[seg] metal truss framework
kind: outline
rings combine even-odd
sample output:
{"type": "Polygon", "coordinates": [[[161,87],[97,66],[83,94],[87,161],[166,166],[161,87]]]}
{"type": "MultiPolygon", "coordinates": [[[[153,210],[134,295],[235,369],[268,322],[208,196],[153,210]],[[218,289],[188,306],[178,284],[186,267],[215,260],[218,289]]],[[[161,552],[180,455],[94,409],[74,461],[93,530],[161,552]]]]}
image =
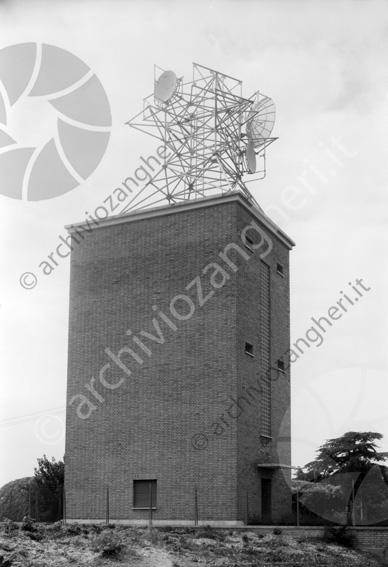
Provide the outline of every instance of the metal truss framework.
{"type": "MultiPolygon", "coordinates": [[[[247,174],[258,174],[257,180],[265,177],[265,148],[277,138],[270,137],[275,118],[275,108],[272,99],[257,92],[249,99],[242,98],[242,81],[194,63],[192,81],[184,83],[182,78],[176,78],[168,100],[162,100],[153,94],[144,99],[143,110],[126,124],[159,140],[165,145],[168,154],[161,168],[131,200],[124,209],[124,213],[161,204],[166,201],[171,204],[224,192],[241,191],[258,206],[242,178],[247,174]],[[262,158],[263,168],[256,172],[256,155],[262,158]]],[[[167,71],[164,75],[170,74],[175,77],[174,73],[167,71]]]]}

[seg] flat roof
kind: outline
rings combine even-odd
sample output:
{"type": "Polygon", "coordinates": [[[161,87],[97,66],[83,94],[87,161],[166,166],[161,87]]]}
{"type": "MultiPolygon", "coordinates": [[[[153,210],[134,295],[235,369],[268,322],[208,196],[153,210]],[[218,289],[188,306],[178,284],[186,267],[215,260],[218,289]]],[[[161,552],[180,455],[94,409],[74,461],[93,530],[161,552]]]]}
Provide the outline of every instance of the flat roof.
{"type": "MultiPolygon", "coordinates": [[[[237,202],[251,213],[255,217],[286,245],[290,250],[296,243],[270,219],[265,213],[260,210],[240,191],[235,192],[225,193],[213,196],[184,201],[181,203],[172,204],[136,211],[123,215],[112,216],[105,219],[98,219],[98,226],[93,227],[93,231],[99,229],[122,224],[179,213],[184,211],[205,208],[233,202],[237,202]]],[[[84,226],[86,222],[81,222],[64,226],[70,234],[76,231],[76,228],[84,226]]]]}

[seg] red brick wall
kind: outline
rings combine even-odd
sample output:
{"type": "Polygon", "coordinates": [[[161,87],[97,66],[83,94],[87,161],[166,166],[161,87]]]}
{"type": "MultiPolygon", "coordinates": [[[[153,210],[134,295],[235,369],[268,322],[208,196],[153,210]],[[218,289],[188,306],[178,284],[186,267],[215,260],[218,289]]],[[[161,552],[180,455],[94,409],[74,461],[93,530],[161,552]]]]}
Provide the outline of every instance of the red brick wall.
{"type": "MultiPolygon", "coordinates": [[[[378,555],[384,557],[388,563],[388,528],[370,527],[348,527],[349,532],[355,536],[355,547],[364,552],[378,555]]],[[[298,538],[319,538],[324,536],[325,527],[307,527],[303,526],[298,528],[295,526],[281,526],[282,534],[286,536],[292,536],[298,538]]],[[[249,527],[250,530],[263,534],[273,533],[274,526],[268,527],[249,527]]]]}
{"type": "MultiPolygon", "coordinates": [[[[262,231],[272,240],[272,250],[262,260],[259,255],[266,250],[264,246],[253,253],[249,261],[245,261],[238,273],[237,345],[238,385],[240,396],[245,396],[251,403],[238,420],[238,454],[239,519],[245,519],[246,511],[246,492],[243,487],[247,484],[249,497],[249,515],[261,517],[261,478],[272,478],[272,519],[277,520],[291,512],[290,471],[286,469],[278,470],[258,469],[259,463],[279,463],[291,465],[290,444],[290,425],[288,414],[290,407],[290,374],[288,369],[284,374],[272,370],[270,374],[271,400],[271,440],[261,436],[260,412],[262,397],[258,391],[268,369],[262,363],[262,338],[261,320],[265,299],[260,292],[260,272],[269,266],[270,288],[269,306],[271,335],[269,360],[273,368],[277,368],[277,360],[289,347],[290,334],[289,311],[289,250],[281,241],[256,220],[262,231]],[[246,355],[244,351],[245,340],[254,346],[254,358],[246,355]],[[278,261],[283,266],[285,277],[280,276],[276,270],[278,261]],[[281,459],[278,454],[280,436],[281,440],[281,459]],[[250,391],[255,400],[246,393],[250,391]],[[253,385],[257,389],[249,389],[253,385]]],[[[238,234],[253,221],[248,211],[240,207],[238,211],[238,234]]],[[[246,233],[251,237],[255,245],[261,241],[261,236],[253,229],[246,233]]]]}
{"type": "Polygon", "coordinates": [[[384,557],[388,564],[388,528],[376,528],[360,527],[358,528],[351,528],[352,533],[355,535],[356,545],[357,547],[366,552],[372,552],[384,557]]]}
{"type": "MultiPolygon", "coordinates": [[[[198,487],[199,518],[212,521],[244,519],[245,492],[242,488],[248,470],[254,511],[260,506],[258,463],[259,459],[258,410],[252,420],[247,413],[220,433],[220,420],[251,369],[243,348],[246,334],[251,332],[258,341],[255,315],[251,311],[251,292],[257,288],[257,268],[260,262],[256,257],[247,261],[233,250],[228,255],[239,266],[236,273],[218,255],[230,242],[241,243],[238,230],[253,219],[238,202],[225,202],[220,205],[188,210],[95,229],[72,253],[66,455],[67,516],[71,519],[105,518],[106,483],[110,488],[110,518],[136,520],[148,518],[148,511],[132,510],[132,479],[157,479],[158,495],[154,520],[192,520],[194,516],[194,485],[198,487]],[[192,298],[194,313],[186,320],[175,320],[170,311],[170,301],[180,293],[192,298]],[[222,288],[214,289],[210,284],[211,268],[203,275],[204,266],[217,262],[230,277],[222,288]],[[126,352],[120,357],[130,376],[107,356],[106,347],[116,354],[124,347],[130,347],[144,360],[141,365],[126,352]],[[80,397],[69,403],[77,394],[84,394],[96,408],[86,420],[75,415],[80,397]],[[141,330],[156,334],[152,321],[155,316],[166,342],[158,344],[139,334],[141,330]],[[198,275],[201,281],[203,296],[215,291],[202,307],[198,306],[197,285],[185,289],[198,275]],[[196,433],[207,437],[208,446],[201,450],[194,450],[192,438],[196,433]],[[99,382],[99,372],[109,363],[103,378],[118,388],[108,389],[99,382]],[[152,353],[150,357],[131,339],[135,334],[152,353]],[[157,313],[161,310],[177,326],[174,332],[157,313]],[[93,378],[97,398],[84,387],[93,378]],[[249,440],[246,449],[242,439],[249,440]]],[[[288,287],[287,278],[274,284],[271,312],[274,322],[273,356],[288,342],[288,287]],[[282,318],[281,327],[275,323],[282,318]]],[[[276,458],[276,437],[289,397],[288,379],[274,385],[272,459],[276,458]]],[[[278,481],[274,500],[275,515],[289,507],[283,503],[282,481],[278,481]]],[[[276,254],[270,263],[280,256],[286,268],[287,256],[285,245],[275,241],[276,254]]],[[[177,300],[175,306],[181,314],[187,313],[191,306],[177,300]]]]}

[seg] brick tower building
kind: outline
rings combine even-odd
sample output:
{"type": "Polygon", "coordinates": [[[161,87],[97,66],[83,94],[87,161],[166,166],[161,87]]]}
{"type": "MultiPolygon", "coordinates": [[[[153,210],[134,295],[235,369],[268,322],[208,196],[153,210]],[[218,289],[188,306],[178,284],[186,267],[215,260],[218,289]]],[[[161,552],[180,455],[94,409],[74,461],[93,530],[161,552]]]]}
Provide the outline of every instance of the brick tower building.
{"type": "Polygon", "coordinates": [[[105,520],[108,486],[110,522],[147,523],[150,516],[150,501],[154,524],[188,524],[240,525],[259,517],[264,521],[277,520],[291,511],[290,474],[290,377],[287,353],[289,348],[289,251],[294,243],[239,191],[139,212],[102,221],[81,242],[81,226],[70,227],[68,241],[72,245],[65,485],[67,518],[78,522],[105,520]]]}

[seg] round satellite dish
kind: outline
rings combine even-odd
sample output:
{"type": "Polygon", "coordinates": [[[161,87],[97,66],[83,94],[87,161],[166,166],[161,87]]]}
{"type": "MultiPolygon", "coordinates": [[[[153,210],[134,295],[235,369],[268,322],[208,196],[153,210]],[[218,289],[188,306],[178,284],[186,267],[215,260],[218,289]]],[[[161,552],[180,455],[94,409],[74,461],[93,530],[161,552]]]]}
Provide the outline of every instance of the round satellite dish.
{"type": "Polygon", "coordinates": [[[248,142],[246,149],[246,157],[249,173],[255,173],[256,171],[256,155],[254,149],[254,145],[252,142],[248,142]]]}
{"type": "Polygon", "coordinates": [[[177,83],[177,79],[176,74],[172,71],[164,71],[155,83],[154,90],[154,97],[160,101],[164,102],[168,102],[172,97],[176,90],[177,83]]]}
{"type": "Polygon", "coordinates": [[[276,115],[276,111],[274,103],[272,99],[268,97],[265,97],[255,102],[248,116],[248,121],[246,127],[247,136],[250,142],[252,142],[255,147],[257,147],[263,144],[264,140],[270,136],[273,129],[276,115]]]}

